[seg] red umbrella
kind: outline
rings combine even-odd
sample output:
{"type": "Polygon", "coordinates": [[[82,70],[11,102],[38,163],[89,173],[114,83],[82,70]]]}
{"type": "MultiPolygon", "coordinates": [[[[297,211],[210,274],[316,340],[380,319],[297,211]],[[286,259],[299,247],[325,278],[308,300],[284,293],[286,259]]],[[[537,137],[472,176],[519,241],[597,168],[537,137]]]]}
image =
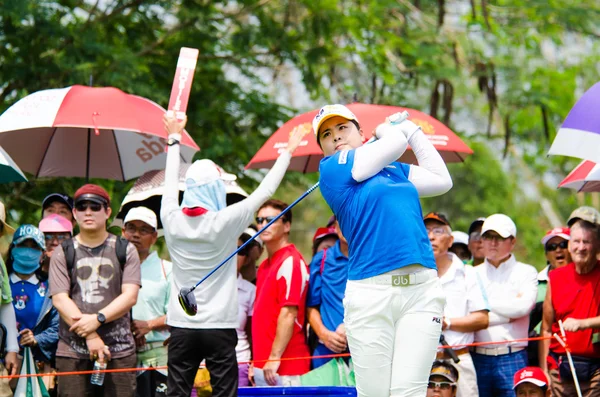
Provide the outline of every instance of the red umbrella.
{"type": "MultiPolygon", "coordinates": [[[[167,136],[162,121],[165,110],[157,104],[145,98],[129,94],[112,87],[95,88],[75,85],[71,87],[45,90],[33,93],[22,99],[5,111],[0,117],[0,143],[21,169],[39,177],[78,177],[111,179],[124,181],[137,177],[150,170],[164,169],[166,158],[165,148],[167,136]]],[[[181,158],[185,162],[190,162],[194,154],[199,148],[186,131],[182,138],[181,158]]]]}
{"type": "Polygon", "coordinates": [[[598,165],[594,162],[586,160],[581,163],[560,183],[558,187],[569,188],[577,190],[579,192],[600,192],[600,165],[598,165]]]}
{"type": "MultiPolygon", "coordinates": [[[[421,127],[423,131],[440,153],[446,162],[462,162],[467,156],[473,152],[458,136],[442,123],[431,116],[417,110],[400,107],[354,103],[347,106],[357,117],[367,139],[371,137],[372,131],[390,115],[405,110],[409,112],[409,119],[421,127]]],[[[319,109],[295,117],[286,123],[274,133],[260,149],[246,166],[246,169],[271,168],[280,153],[286,147],[290,132],[297,127],[312,130],[312,121],[319,109]]],[[[310,132],[294,154],[290,165],[290,169],[306,173],[318,171],[319,163],[323,156],[322,152],[316,141],[314,133],[310,132]]],[[[400,160],[407,163],[416,163],[416,159],[412,151],[407,151],[400,160]]]]}

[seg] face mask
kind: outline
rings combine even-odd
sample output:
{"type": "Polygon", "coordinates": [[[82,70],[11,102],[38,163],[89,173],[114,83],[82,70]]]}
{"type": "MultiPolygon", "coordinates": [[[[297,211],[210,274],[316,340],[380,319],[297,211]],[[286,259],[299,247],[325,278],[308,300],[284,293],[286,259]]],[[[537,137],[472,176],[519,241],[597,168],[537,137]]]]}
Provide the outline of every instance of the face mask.
{"type": "Polygon", "coordinates": [[[43,252],[38,249],[26,247],[16,247],[11,250],[11,255],[13,259],[13,268],[15,272],[23,274],[32,274],[39,268],[40,264],[40,259],[43,252]]]}

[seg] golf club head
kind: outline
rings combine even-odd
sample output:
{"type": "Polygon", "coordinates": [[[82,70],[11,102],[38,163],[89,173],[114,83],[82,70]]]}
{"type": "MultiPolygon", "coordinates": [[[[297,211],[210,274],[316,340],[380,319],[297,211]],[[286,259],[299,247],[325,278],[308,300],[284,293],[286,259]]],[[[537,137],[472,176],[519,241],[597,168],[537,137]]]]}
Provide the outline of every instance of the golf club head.
{"type": "Polygon", "coordinates": [[[195,296],[193,293],[193,288],[184,287],[183,289],[182,287],[178,296],[179,302],[182,308],[187,315],[192,316],[197,315],[197,304],[195,296]]]}

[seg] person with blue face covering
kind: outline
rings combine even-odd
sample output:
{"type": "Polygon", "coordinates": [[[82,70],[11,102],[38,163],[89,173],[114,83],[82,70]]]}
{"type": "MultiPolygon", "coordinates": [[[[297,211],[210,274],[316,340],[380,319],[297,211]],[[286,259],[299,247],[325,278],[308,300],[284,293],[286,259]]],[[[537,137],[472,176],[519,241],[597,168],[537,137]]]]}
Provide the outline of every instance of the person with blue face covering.
{"type": "MultiPolygon", "coordinates": [[[[53,368],[58,341],[59,315],[47,293],[48,287],[48,281],[41,275],[40,262],[45,249],[45,242],[43,233],[35,226],[28,224],[23,224],[16,230],[9,248],[6,264],[9,275],[14,307],[19,335],[19,345],[23,354],[22,348],[27,346],[31,348],[34,358],[43,372],[51,372],[53,368]]],[[[54,389],[54,384],[50,377],[43,377],[47,389],[54,389]]]]}
{"type": "Polygon", "coordinates": [[[188,169],[185,178],[185,189],[182,204],[178,202],[179,195],[180,139],[186,120],[181,121],[165,116],[164,125],[169,135],[165,174],[165,186],[161,204],[161,218],[166,242],[173,265],[171,283],[171,292],[168,305],[166,322],[171,328],[168,359],[167,397],[189,397],[200,362],[205,358],[214,397],[237,397],[238,381],[238,368],[235,348],[237,343],[238,311],[237,263],[235,256],[193,291],[198,307],[196,316],[186,314],[178,302],[178,292],[183,287],[190,287],[205,276],[237,249],[238,238],[251,222],[255,213],[262,204],[273,195],[289,166],[292,154],[298,147],[307,131],[297,129],[291,133],[287,147],[283,149],[277,161],[258,187],[248,198],[227,207],[224,181],[234,179],[235,175],[226,173],[209,159],[196,160],[188,169]]]}

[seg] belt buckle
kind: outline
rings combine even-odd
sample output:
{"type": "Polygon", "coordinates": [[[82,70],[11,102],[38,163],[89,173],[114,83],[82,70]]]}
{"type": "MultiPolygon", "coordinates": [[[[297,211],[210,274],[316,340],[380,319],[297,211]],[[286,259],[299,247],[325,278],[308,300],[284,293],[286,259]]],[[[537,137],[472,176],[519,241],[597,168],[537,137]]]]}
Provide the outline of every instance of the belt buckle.
{"type": "Polygon", "coordinates": [[[407,286],[412,284],[410,278],[410,274],[406,274],[404,275],[392,275],[392,286],[398,287],[399,286],[407,286]]]}

